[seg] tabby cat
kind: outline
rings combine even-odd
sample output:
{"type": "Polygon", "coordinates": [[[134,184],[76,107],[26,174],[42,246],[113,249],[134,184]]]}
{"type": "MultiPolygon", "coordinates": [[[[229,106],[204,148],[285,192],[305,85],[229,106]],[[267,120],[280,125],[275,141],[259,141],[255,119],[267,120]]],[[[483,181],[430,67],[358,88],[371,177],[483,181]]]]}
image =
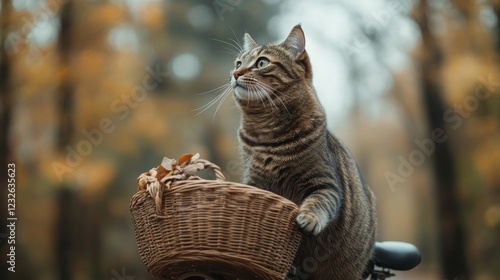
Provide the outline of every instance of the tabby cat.
{"type": "Polygon", "coordinates": [[[305,48],[305,37],[301,26],[296,25],[285,41],[279,44],[258,46],[249,35],[245,33],[243,50],[235,62],[235,68],[231,74],[230,83],[234,90],[234,96],[242,111],[242,119],[239,134],[243,158],[244,183],[277,193],[299,205],[299,213],[296,220],[304,236],[294,262],[298,272],[297,279],[360,279],[373,253],[376,224],[374,195],[362,178],[356,163],[345,145],[327,131],[325,112],[319,102],[313,86],[311,64],[305,48]]]}

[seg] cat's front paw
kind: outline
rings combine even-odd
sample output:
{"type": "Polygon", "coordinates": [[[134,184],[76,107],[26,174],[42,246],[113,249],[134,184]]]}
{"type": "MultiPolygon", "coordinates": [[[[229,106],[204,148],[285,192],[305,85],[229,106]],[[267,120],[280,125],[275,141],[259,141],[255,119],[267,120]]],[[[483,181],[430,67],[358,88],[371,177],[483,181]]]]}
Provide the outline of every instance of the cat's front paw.
{"type": "Polygon", "coordinates": [[[301,210],[303,211],[299,211],[299,213],[296,219],[299,226],[305,233],[316,235],[322,231],[325,226],[325,224],[321,222],[321,220],[314,213],[307,211],[301,210]]]}

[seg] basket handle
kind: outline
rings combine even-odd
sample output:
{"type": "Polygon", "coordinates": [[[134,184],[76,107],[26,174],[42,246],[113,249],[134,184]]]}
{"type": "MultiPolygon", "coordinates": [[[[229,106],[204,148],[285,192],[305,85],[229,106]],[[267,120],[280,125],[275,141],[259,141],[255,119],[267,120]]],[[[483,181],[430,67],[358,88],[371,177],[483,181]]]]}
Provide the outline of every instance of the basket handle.
{"type": "Polygon", "coordinates": [[[217,177],[216,181],[224,181],[226,180],[219,166],[216,165],[207,160],[199,158],[199,154],[185,154],[180,157],[178,161],[165,157],[160,165],[156,168],[151,169],[150,171],[142,174],[138,177],[139,190],[147,190],[152,198],[155,200],[157,214],[161,214],[162,204],[163,189],[169,190],[173,182],[188,180],[198,180],[203,179],[193,174],[196,172],[205,169],[212,169],[217,177]]]}
{"type": "Polygon", "coordinates": [[[214,171],[216,178],[217,181],[225,181],[226,179],[222,172],[221,168],[215,164],[207,160],[201,159],[199,159],[194,162],[196,163],[202,163],[204,168],[202,169],[211,169],[214,171]]]}

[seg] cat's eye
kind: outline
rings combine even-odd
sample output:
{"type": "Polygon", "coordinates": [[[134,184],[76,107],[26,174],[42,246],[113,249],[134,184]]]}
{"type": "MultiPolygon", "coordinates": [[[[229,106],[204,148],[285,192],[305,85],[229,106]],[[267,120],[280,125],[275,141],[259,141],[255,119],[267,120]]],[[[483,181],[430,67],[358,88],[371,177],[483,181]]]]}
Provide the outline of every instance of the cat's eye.
{"type": "Polygon", "coordinates": [[[265,67],[269,64],[269,60],[266,58],[262,57],[257,60],[256,65],[257,69],[260,69],[265,67]]]}
{"type": "Polygon", "coordinates": [[[243,64],[241,63],[243,62],[239,61],[237,62],[236,63],[236,68],[238,68],[243,64]]]}

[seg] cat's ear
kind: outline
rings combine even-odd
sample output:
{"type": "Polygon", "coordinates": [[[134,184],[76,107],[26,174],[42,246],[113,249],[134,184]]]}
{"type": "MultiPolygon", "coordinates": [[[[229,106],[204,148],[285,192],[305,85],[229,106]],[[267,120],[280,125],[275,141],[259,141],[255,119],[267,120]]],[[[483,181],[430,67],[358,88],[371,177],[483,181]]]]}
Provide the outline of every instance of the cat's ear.
{"type": "Polygon", "coordinates": [[[288,49],[291,50],[292,53],[296,59],[302,59],[304,54],[305,54],[305,36],[303,31],[300,25],[296,25],[282,44],[288,49]]]}
{"type": "Polygon", "coordinates": [[[248,51],[257,47],[259,46],[257,44],[248,33],[245,33],[244,38],[244,43],[243,48],[244,46],[244,51],[248,51]]]}

